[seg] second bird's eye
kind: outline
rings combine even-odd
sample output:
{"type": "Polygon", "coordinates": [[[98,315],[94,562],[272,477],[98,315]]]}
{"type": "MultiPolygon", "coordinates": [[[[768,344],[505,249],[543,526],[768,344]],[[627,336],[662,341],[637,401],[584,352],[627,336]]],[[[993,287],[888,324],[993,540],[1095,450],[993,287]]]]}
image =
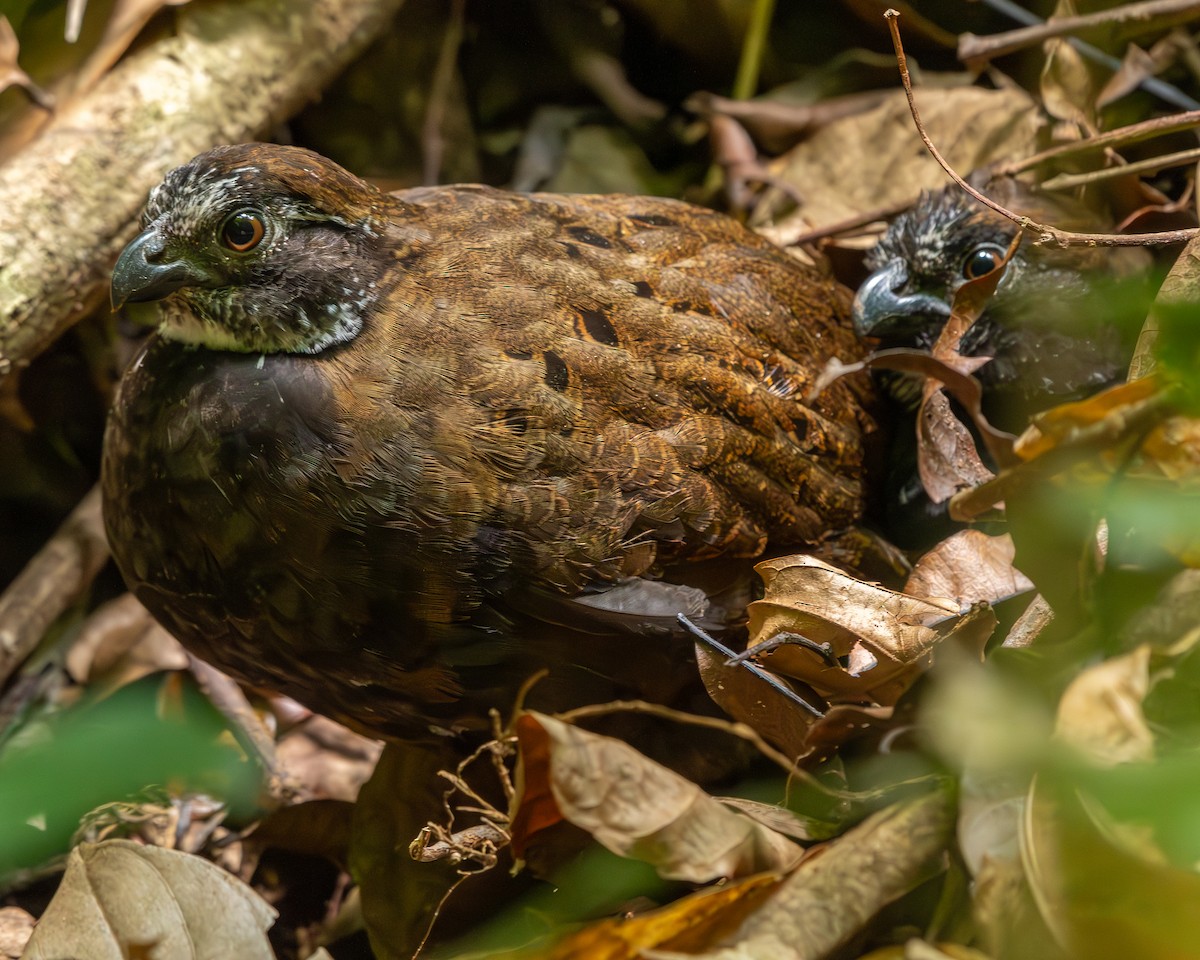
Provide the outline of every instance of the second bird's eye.
{"type": "Polygon", "coordinates": [[[1004,251],[996,246],[988,244],[977,247],[964,260],[962,271],[963,277],[968,280],[974,280],[987,275],[1000,266],[1004,259],[1004,251]]]}
{"type": "Polygon", "coordinates": [[[254,248],[263,238],[265,229],[262,218],[255,210],[242,210],[231,215],[224,223],[221,229],[221,239],[225,246],[236,252],[245,252],[254,248]]]}

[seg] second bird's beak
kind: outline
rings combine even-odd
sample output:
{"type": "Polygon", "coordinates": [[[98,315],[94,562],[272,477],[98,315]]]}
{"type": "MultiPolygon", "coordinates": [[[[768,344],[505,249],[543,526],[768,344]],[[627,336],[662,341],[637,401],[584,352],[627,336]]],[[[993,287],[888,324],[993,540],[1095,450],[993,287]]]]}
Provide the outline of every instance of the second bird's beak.
{"type": "Polygon", "coordinates": [[[909,279],[907,265],[901,259],[894,259],[872,273],[858,290],[853,303],[853,322],[856,333],[861,337],[896,338],[928,326],[933,321],[950,316],[950,306],[943,300],[933,295],[921,293],[901,294],[909,279]]]}
{"type": "Polygon", "coordinates": [[[111,280],[111,300],[113,309],[118,310],[126,304],[159,300],[186,285],[200,279],[195,269],[184,260],[163,260],[163,244],[157,230],[151,225],[125,247],[114,267],[111,280]]]}

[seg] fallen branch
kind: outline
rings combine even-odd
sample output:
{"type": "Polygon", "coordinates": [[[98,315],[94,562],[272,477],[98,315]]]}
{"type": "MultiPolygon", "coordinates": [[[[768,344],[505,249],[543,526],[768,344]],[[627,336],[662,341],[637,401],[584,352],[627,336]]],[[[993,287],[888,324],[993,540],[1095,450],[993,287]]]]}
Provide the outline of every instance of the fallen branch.
{"type": "Polygon", "coordinates": [[[107,560],[109,553],[101,516],[101,496],[97,487],[85,496],[52,537],[0,596],[0,687],[35,648],[51,624],[90,587],[92,581],[107,560]]]}
{"type": "Polygon", "coordinates": [[[1200,17],[1200,2],[1196,0],[1146,0],[1088,14],[1068,17],[1053,17],[1043,23],[987,36],[979,36],[968,33],[961,35],[956,56],[963,62],[986,61],[1025,49],[1048,39],[1121,24],[1135,24],[1148,30],[1171,26],[1200,17]]]}

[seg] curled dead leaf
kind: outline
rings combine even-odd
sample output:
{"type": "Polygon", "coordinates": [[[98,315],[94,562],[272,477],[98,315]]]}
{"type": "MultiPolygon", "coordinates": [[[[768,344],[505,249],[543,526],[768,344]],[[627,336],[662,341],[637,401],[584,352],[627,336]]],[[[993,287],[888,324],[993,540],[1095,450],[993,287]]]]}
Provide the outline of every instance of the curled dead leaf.
{"type": "Polygon", "coordinates": [[[990,603],[1033,589],[1033,583],[1013,566],[1015,551],[1011,535],[989,536],[978,530],[960,530],[936,546],[919,559],[905,585],[905,593],[921,597],[930,596],[952,598],[962,605],[983,601],[990,603]]]}
{"type": "Polygon", "coordinates": [[[1150,687],[1150,646],[1143,645],[1127,654],[1110,658],[1085,670],[1074,678],[1060,699],[1056,728],[1058,737],[1085,753],[1092,761],[1106,765],[1137,760],[1150,760],[1154,754],[1154,738],[1142,712],[1142,703],[1150,687]]]}
{"type": "Polygon", "coordinates": [[[898,803],[872,816],[801,863],[758,909],[735,930],[704,952],[693,955],[708,960],[748,960],[755,957],[776,960],[816,960],[829,956],[859,933],[879,910],[945,868],[953,821],[952,806],[946,793],[940,790],[914,800],[898,803]]]}
{"type": "Polygon", "coordinates": [[[694,783],[656,763],[622,741],[592,733],[548,716],[530,712],[517,719],[519,750],[517,806],[512,820],[513,848],[520,856],[535,833],[563,819],[583,829],[611,852],[650,863],[662,877],[700,883],[793,866],[803,854],[802,849],[781,834],[719,802],[694,783]]]}
{"type": "Polygon", "coordinates": [[[812,557],[795,556],[764,561],[756,566],[766,585],[765,596],[749,605],[750,652],[776,672],[802,680],[828,699],[846,702],[892,704],[927,665],[929,655],[942,634],[934,628],[953,620],[962,612],[957,602],[936,598],[917,598],[856,579],[812,557]]]}
{"type": "Polygon", "coordinates": [[[23,955],[28,960],[57,960],[62,957],[119,958],[134,956],[236,958],[273,960],[274,955],[266,936],[276,912],[245,884],[200,857],[123,840],[114,840],[96,844],[82,844],[71,852],[60,887],[38,923],[23,955]]]}

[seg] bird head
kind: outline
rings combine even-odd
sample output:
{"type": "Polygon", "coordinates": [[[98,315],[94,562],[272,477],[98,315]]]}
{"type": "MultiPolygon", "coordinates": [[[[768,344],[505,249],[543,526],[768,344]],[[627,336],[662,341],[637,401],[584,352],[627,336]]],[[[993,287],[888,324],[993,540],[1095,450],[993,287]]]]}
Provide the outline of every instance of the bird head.
{"type": "MultiPolygon", "coordinates": [[[[931,347],[950,314],[955,294],[964,284],[999,269],[1017,228],[1010,220],[988,208],[954,185],[943,190],[923,193],[914,207],[896,219],[865,261],[871,273],[858,290],[853,307],[854,327],[859,336],[878,339],[883,347],[931,347]]],[[[990,340],[996,327],[1077,325],[1080,306],[1092,287],[1088,275],[1099,268],[1111,272],[1115,266],[1103,251],[1087,248],[1057,249],[1024,241],[1006,266],[984,320],[965,342],[990,340]]],[[[1014,181],[981,175],[971,178],[990,195],[998,196],[1007,207],[1067,230],[1099,231],[1103,222],[1093,211],[1070,199],[1037,195],[1014,181]]],[[[1143,269],[1131,264],[1124,272],[1143,269]]]]}
{"type": "MultiPolygon", "coordinates": [[[[954,295],[962,285],[1000,268],[1016,227],[960,191],[924,192],[914,207],[895,220],[879,244],[868,253],[866,263],[872,273],[859,288],[853,306],[853,323],[859,336],[877,338],[886,346],[930,347],[950,314],[954,295]]],[[[1014,262],[1008,266],[1001,285],[1009,286],[1025,264],[1014,262]]]]}
{"type": "Polygon", "coordinates": [[[315,353],[356,336],[377,295],[376,286],[386,258],[375,255],[388,197],[323,157],[301,148],[256,144],[216,147],[168,173],[150,195],[139,234],[122,252],[113,270],[111,293],[114,309],[132,303],[159,301],[159,330],[165,338],[220,351],[315,353]]]}
{"type": "MultiPolygon", "coordinates": [[[[1024,239],[1008,263],[1000,266],[1018,227],[955,186],[922,195],[913,208],[896,219],[865,261],[872,272],[858,290],[853,307],[854,328],[860,336],[876,339],[882,347],[932,348],[948,319],[956,293],[965,283],[1003,268],[995,293],[956,346],[962,355],[991,358],[976,374],[984,388],[984,406],[989,415],[1019,430],[1032,412],[1088,394],[1123,377],[1129,358],[1129,333],[1145,314],[1144,297],[1147,260],[1142,250],[1113,251],[1095,247],[1040,245],[1024,239]]],[[[1106,222],[1097,212],[1073,199],[1035,192],[1011,178],[988,178],[984,170],[972,180],[1007,208],[1068,231],[1103,232],[1106,222]]],[[[888,371],[879,375],[887,392],[904,407],[913,407],[921,396],[919,379],[888,371]]]]}

